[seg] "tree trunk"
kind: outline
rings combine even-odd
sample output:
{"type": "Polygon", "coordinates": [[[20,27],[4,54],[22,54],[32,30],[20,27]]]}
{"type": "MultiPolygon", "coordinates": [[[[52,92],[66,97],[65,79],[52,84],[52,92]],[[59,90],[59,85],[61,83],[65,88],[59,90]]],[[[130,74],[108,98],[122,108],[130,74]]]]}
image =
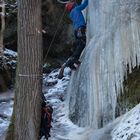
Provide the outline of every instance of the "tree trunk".
{"type": "Polygon", "coordinates": [[[0,55],[3,55],[4,46],[3,41],[4,37],[5,23],[5,4],[4,0],[2,0],[0,1],[1,15],[0,13],[1,17],[1,22],[0,20],[1,25],[0,36],[0,55]]]}
{"type": "Polygon", "coordinates": [[[19,1],[18,2],[18,62],[16,88],[15,96],[14,109],[14,133],[12,134],[11,132],[11,135],[15,134],[14,135],[12,139],[17,140],[38,140],[39,135],[41,110],[41,103],[42,81],[42,44],[41,23],[41,0],[21,0],[19,1]]]}

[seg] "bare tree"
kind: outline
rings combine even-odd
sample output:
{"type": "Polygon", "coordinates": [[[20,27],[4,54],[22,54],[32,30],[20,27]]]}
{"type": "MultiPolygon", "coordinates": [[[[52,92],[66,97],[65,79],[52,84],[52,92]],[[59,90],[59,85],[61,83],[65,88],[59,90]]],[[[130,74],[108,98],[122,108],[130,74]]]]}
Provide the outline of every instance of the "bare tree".
{"type": "Polygon", "coordinates": [[[18,64],[16,82],[16,89],[14,103],[14,110],[12,118],[12,122],[9,128],[8,134],[6,139],[9,140],[38,140],[39,136],[41,112],[41,105],[42,77],[42,44],[41,23],[41,0],[21,0],[19,1],[18,2],[18,64]]]}
{"type": "Polygon", "coordinates": [[[1,19],[0,23],[1,23],[0,38],[0,55],[3,55],[4,46],[3,41],[4,37],[5,23],[5,4],[4,0],[0,0],[0,4],[1,12],[0,13],[1,19]]]}

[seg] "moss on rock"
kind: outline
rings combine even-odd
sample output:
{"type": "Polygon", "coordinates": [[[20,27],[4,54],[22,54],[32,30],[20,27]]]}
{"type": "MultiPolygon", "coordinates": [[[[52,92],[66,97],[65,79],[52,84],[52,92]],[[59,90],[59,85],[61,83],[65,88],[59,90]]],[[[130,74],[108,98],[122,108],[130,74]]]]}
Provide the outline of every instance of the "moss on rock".
{"type": "Polygon", "coordinates": [[[131,109],[135,106],[140,102],[140,68],[137,68],[133,69],[133,70],[131,74],[128,74],[127,78],[124,82],[123,91],[124,91],[120,96],[119,98],[118,96],[118,103],[116,111],[116,116],[119,116],[123,114],[131,109]]]}

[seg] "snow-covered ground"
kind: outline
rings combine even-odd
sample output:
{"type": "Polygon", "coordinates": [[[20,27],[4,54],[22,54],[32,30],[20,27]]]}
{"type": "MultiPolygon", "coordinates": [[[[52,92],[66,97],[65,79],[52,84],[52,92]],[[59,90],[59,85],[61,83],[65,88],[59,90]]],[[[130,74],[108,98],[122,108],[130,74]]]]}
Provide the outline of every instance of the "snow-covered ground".
{"type": "MultiPolygon", "coordinates": [[[[68,114],[67,101],[66,103],[67,94],[66,90],[70,79],[70,70],[68,69],[65,70],[64,76],[62,79],[58,79],[57,77],[59,70],[57,69],[52,72],[48,75],[44,75],[43,86],[43,91],[47,100],[48,104],[52,105],[53,109],[54,109],[53,116],[53,120],[51,132],[51,136],[48,140],[110,140],[112,136],[112,140],[140,140],[140,105],[136,106],[134,109],[127,113],[116,122],[113,124],[111,124],[104,128],[100,130],[96,130],[96,131],[90,128],[81,128],[75,125],[69,120],[68,114]]],[[[13,101],[11,100],[6,100],[5,96],[0,96],[1,101],[0,104],[0,140],[3,140],[5,132],[8,126],[10,121],[10,117],[12,113],[12,111],[13,101]]],[[[44,140],[43,137],[42,140],[44,140]]],[[[12,99],[12,95],[11,98],[12,99]]]]}
{"type": "Polygon", "coordinates": [[[67,87],[70,79],[70,73],[71,73],[69,68],[66,68],[64,72],[64,76],[62,79],[58,79],[57,77],[59,70],[54,71],[45,78],[44,79],[44,92],[48,103],[52,106],[54,110],[53,115],[53,120],[51,134],[51,138],[48,139],[50,140],[88,140],[88,137],[92,129],[88,128],[80,128],[72,123],[69,119],[68,114],[68,110],[66,102],[67,95],[66,94],[67,87]]]}
{"type": "MultiPolygon", "coordinates": [[[[137,105],[134,109],[127,113],[117,121],[113,124],[111,124],[104,128],[103,129],[94,131],[93,129],[89,128],[81,128],[73,124],[69,119],[68,114],[68,110],[66,102],[67,95],[66,94],[67,87],[70,79],[70,70],[68,69],[65,70],[64,76],[62,79],[58,79],[57,77],[59,70],[57,69],[52,72],[48,75],[44,75],[43,86],[43,91],[46,98],[48,104],[52,105],[53,109],[54,109],[53,116],[53,120],[51,132],[51,136],[49,140],[97,140],[111,140],[109,139],[116,140],[140,140],[140,105],[137,105]]],[[[10,117],[12,113],[13,100],[8,101],[5,97],[1,96],[0,97],[1,100],[0,105],[0,140],[4,140],[4,135],[10,121],[10,117]]],[[[42,140],[45,140],[45,138],[42,138],[42,140]]]]}
{"type": "Polygon", "coordinates": [[[57,79],[58,71],[59,70],[57,70],[53,72],[45,78],[44,79],[44,85],[47,85],[45,89],[44,90],[45,96],[48,102],[48,103],[52,105],[54,109],[53,118],[54,119],[53,123],[53,127],[51,131],[51,138],[48,139],[50,140],[99,140],[128,140],[140,140],[140,105],[138,105],[129,112],[115,120],[113,123],[111,123],[104,128],[100,130],[95,130],[88,128],[81,128],[73,124],[69,119],[68,115],[68,111],[66,99],[67,95],[66,94],[67,87],[70,77],[69,73],[70,73],[69,69],[66,69],[64,76],[61,80],[57,79]],[[95,135],[94,137],[92,136],[95,135]]]}
{"type": "Polygon", "coordinates": [[[140,140],[140,104],[138,105],[129,112],[125,114],[121,121],[120,122],[114,129],[112,132],[112,134],[113,140],[140,140]]]}
{"type": "Polygon", "coordinates": [[[13,57],[17,57],[17,53],[11,50],[7,49],[4,50],[4,55],[5,55],[8,56],[6,55],[13,57]]]}
{"type": "MultiPolygon", "coordinates": [[[[66,101],[66,92],[68,84],[70,79],[70,75],[71,73],[69,68],[66,68],[64,72],[64,76],[62,79],[58,79],[57,76],[59,72],[59,69],[53,71],[48,75],[43,74],[43,92],[47,100],[47,103],[51,105],[52,105],[53,109],[54,109],[53,116],[53,121],[52,125],[51,136],[49,139],[50,140],[88,140],[87,138],[89,135],[91,131],[91,129],[89,128],[80,128],[72,123],[69,119],[68,114],[68,109],[65,101],[66,101]]],[[[1,102],[0,105],[0,110],[2,115],[0,116],[0,140],[4,140],[4,136],[5,132],[8,127],[10,121],[10,117],[12,114],[12,109],[13,101],[11,100],[12,101],[1,102]],[[1,119],[1,116],[5,116],[6,117],[2,117],[1,119]]],[[[1,99],[3,98],[1,97],[0,97],[1,99]]]]}
{"type": "MultiPolygon", "coordinates": [[[[8,92],[1,93],[0,96],[0,140],[4,140],[5,133],[10,121],[10,118],[12,114],[13,106],[13,91],[6,91],[8,92]]],[[[1,61],[2,59],[4,63],[2,66],[6,65],[11,67],[13,70],[16,69],[16,63],[17,53],[11,50],[7,49],[5,49],[4,52],[4,56],[2,57],[0,57],[1,61]]]]}
{"type": "MultiPolygon", "coordinates": [[[[112,140],[140,140],[140,104],[130,111],[123,116],[114,121],[114,122],[99,130],[94,130],[90,128],[81,128],[75,125],[69,120],[68,113],[68,106],[66,101],[67,95],[67,89],[70,78],[71,73],[69,68],[66,68],[64,72],[64,76],[62,79],[58,79],[57,76],[59,72],[59,68],[53,71],[48,75],[44,74],[43,77],[43,92],[46,98],[48,104],[52,105],[52,106],[54,110],[53,115],[53,119],[51,132],[51,136],[48,140],[112,140]]],[[[4,136],[9,124],[11,115],[12,115],[13,105],[13,94],[10,92],[3,94],[0,95],[0,140],[4,140],[4,136]]],[[[7,50],[6,49],[5,55],[9,55],[16,57],[17,54],[11,51],[7,50]]],[[[42,140],[44,140],[43,137],[42,140]]]]}
{"type": "Polygon", "coordinates": [[[4,93],[0,95],[0,140],[4,140],[5,134],[6,131],[8,127],[10,122],[10,118],[12,114],[13,106],[13,100],[11,100],[11,97],[9,98],[9,94],[10,96],[12,95],[13,97],[12,93],[6,94],[8,93],[4,93]],[[8,95],[7,97],[3,94],[5,94],[8,95]]]}
{"type": "Polygon", "coordinates": [[[3,64],[2,67],[4,65],[8,66],[10,69],[15,70],[16,69],[16,64],[17,64],[16,58],[17,59],[17,53],[13,51],[12,50],[6,49],[4,50],[4,56],[2,57],[0,56],[0,60],[2,60],[3,63],[2,63],[3,64]],[[3,64],[4,63],[4,64],[3,64]]]}

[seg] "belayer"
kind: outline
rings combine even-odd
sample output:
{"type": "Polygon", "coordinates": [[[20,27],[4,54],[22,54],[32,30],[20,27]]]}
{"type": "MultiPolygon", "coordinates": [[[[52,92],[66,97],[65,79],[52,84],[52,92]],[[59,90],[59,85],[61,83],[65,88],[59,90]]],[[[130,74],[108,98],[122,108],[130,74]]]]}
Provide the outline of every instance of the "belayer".
{"type": "Polygon", "coordinates": [[[45,136],[46,140],[48,140],[48,139],[50,136],[50,130],[52,126],[51,127],[52,117],[53,109],[50,105],[46,105],[46,100],[43,94],[42,95],[42,103],[41,114],[41,118],[40,133],[40,138],[41,140],[42,136],[45,136]]]}
{"type": "Polygon", "coordinates": [[[72,0],[68,3],[67,3],[65,7],[67,12],[69,12],[70,18],[72,22],[74,32],[75,40],[76,41],[75,44],[76,44],[72,55],[62,66],[58,76],[58,78],[62,78],[63,76],[63,74],[65,67],[68,67],[72,69],[72,70],[76,70],[76,66],[79,66],[80,64],[79,58],[82,52],[86,45],[86,22],[82,13],[82,10],[84,10],[88,4],[88,0],[85,0],[82,4],[78,5],[78,4],[73,1],[75,0],[72,0]]]}

